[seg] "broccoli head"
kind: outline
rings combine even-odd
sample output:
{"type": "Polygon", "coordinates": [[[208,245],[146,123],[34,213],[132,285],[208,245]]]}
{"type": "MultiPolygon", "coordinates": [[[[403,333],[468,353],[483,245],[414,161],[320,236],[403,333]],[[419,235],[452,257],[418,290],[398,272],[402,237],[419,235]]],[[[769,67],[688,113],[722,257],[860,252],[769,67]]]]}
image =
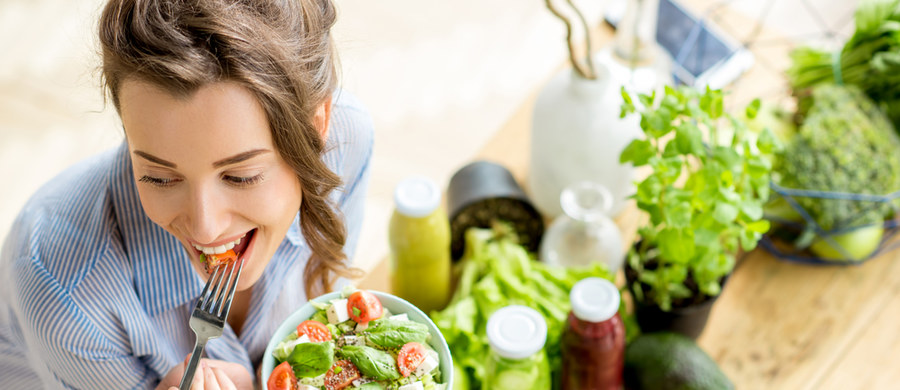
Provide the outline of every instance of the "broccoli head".
{"type": "MultiPolygon", "coordinates": [[[[860,194],[885,195],[900,189],[900,140],[886,116],[864,93],[854,86],[822,85],[813,90],[808,111],[803,114],[804,120],[793,140],[783,152],[778,169],[781,174],[780,184],[786,187],[800,189],[860,194]]],[[[796,197],[797,201],[824,230],[858,226],[882,222],[894,212],[895,202],[877,202],[809,197],[796,197]]]]}

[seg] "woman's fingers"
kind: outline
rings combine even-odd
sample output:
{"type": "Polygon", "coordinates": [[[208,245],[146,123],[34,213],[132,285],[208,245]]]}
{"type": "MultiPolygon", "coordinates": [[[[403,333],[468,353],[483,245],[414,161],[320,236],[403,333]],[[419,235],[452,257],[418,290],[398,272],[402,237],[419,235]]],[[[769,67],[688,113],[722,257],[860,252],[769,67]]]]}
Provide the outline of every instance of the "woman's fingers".
{"type": "Polygon", "coordinates": [[[203,369],[204,383],[205,387],[202,389],[207,390],[222,390],[219,384],[219,378],[217,378],[216,373],[213,371],[214,369],[208,365],[204,365],[203,369]]]}
{"type": "Polygon", "coordinates": [[[222,369],[213,367],[215,368],[211,368],[217,380],[219,387],[223,390],[237,390],[235,385],[222,369]]]}

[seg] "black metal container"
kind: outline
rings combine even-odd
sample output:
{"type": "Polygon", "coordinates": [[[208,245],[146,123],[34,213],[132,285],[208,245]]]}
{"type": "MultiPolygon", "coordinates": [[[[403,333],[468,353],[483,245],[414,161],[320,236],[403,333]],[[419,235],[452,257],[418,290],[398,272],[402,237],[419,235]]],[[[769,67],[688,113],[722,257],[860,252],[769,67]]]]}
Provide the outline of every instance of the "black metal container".
{"type": "Polygon", "coordinates": [[[447,200],[451,231],[451,251],[453,260],[457,260],[463,255],[465,242],[464,237],[465,230],[471,227],[489,228],[495,220],[510,223],[518,235],[520,243],[531,252],[537,251],[544,228],[543,219],[508,169],[494,162],[480,160],[468,164],[461,168],[452,176],[447,193],[447,200]]]}

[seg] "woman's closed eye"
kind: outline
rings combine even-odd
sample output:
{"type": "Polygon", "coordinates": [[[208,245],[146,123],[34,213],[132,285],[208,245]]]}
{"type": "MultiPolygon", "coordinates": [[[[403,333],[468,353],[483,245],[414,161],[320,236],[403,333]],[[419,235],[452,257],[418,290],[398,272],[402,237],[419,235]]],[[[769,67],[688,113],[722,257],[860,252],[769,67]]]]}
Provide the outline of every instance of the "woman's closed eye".
{"type": "Polygon", "coordinates": [[[263,179],[263,174],[258,174],[253,176],[243,176],[227,175],[223,175],[222,179],[233,185],[240,188],[248,187],[260,183],[263,179]]]}
{"type": "Polygon", "coordinates": [[[139,180],[141,182],[150,184],[156,187],[168,187],[173,185],[177,183],[178,179],[168,178],[155,177],[147,175],[143,175],[139,180]]]}

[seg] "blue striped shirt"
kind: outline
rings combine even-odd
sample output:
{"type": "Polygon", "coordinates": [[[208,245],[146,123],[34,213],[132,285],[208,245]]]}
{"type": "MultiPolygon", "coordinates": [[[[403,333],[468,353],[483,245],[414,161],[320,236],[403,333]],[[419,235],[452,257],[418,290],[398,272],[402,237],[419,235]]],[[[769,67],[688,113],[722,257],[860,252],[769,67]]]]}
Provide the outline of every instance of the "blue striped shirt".
{"type": "MultiPolygon", "coordinates": [[[[190,265],[183,248],[175,238],[147,218],[140,204],[125,143],[118,147],[74,166],[46,184],[30,199],[14,223],[0,254],[0,387],[9,389],[56,388],[102,389],[152,388],[192,350],[195,336],[188,326],[189,315],[204,284],[190,265]]],[[[271,335],[284,319],[306,302],[302,274],[310,252],[296,220],[253,290],[250,307],[239,338],[229,326],[221,337],[207,343],[206,357],[240,363],[253,375],[271,335]]],[[[353,254],[360,231],[373,142],[373,125],[362,105],[345,91],[335,96],[328,138],[329,151],[322,158],[344,180],[344,186],[331,195],[344,217],[349,234],[345,251],[349,258],[353,254]]]]}

